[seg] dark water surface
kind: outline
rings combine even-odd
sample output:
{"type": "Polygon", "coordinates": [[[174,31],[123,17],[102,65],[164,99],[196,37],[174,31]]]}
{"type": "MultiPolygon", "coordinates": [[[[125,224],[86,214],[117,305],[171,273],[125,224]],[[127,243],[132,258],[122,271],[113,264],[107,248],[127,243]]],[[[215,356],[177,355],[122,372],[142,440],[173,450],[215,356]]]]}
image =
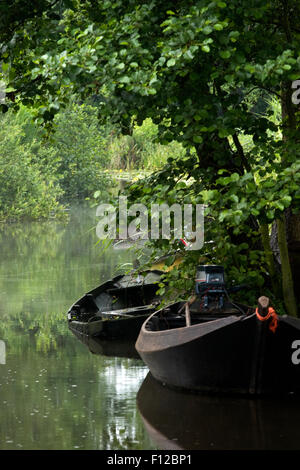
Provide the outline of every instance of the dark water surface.
{"type": "Polygon", "coordinates": [[[152,379],[146,367],[138,357],[132,344],[124,342],[101,342],[93,340],[80,340],[68,330],[66,315],[69,306],[84,293],[116,274],[116,266],[133,261],[133,255],[126,250],[101,250],[96,237],[94,211],[78,208],[73,210],[69,224],[53,222],[5,226],[0,229],[1,262],[0,267],[0,344],[6,348],[5,365],[0,348],[0,449],[98,449],[102,450],[167,449],[300,449],[300,402],[298,398],[252,400],[229,397],[213,397],[188,394],[166,389],[152,379]]]}
{"type": "Polygon", "coordinates": [[[156,382],[149,373],[140,388],[137,398],[137,405],[148,433],[159,449],[178,450],[186,449],[191,450],[300,450],[300,402],[299,397],[289,396],[281,399],[273,397],[257,398],[230,396],[198,395],[169,389],[156,382]]]}

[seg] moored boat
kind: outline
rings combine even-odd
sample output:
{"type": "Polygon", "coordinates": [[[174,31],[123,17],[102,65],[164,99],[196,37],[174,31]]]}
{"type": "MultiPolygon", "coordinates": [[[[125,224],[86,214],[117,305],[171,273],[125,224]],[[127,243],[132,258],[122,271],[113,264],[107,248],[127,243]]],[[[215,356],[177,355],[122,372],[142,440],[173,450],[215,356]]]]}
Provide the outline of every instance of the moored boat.
{"type": "Polygon", "coordinates": [[[223,392],[253,394],[300,392],[300,320],[287,316],[279,316],[270,308],[267,297],[260,297],[258,309],[231,302],[227,295],[222,270],[218,271],[218,275],[210,277],[216,267],[201,267],[202,271],[206,271],[207,279],[197,279],[196,291],[197,295],[192,304],[185,302],[178,302],[155,312],[144,322],[136,343],[136,348],[141,357],[157,380],[170,386],[195,391],[223,392]]]}
{"type": "Polygon", "coordinates": [[[155,309],[159,303],[159,299],[156,293],[161,272],[157,271],[147,271],[143,275],[135,273],[118,276],[104,283],[87,293],[71,306],[67,314],[70,329],[85,335],[110,339],[119,338],[136,340],[141,327],[144,321],[155,309]]]}

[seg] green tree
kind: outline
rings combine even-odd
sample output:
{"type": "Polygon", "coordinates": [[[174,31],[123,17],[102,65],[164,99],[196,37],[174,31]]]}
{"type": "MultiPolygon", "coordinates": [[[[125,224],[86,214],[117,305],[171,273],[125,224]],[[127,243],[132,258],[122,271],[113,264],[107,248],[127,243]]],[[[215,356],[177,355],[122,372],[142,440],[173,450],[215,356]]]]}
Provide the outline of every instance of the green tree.
{"type": "Polygon", "coordinates": [[[43,148],[40,143],[33,141],[29,143],[24,142],[24,135],[22,127],[17,123],[14,116],[10,113],[1,118],[0,139],[0,223],[7,220],[12,221],[20,219],[39,219],[62,214],[62,208],[58,201],[62,195],[62,191],[59,185],[56,170],[57,162],[52,148],[43,148]]]}
{"type": "MultiPolygon", "coordinates": [[[[291,278],[291,268],[288,253],[297,261],[293,265],[296,284],[299,280],[299,244],[300,240],[299,219],[299,192],[295,185],[296,165],[299,153],[299,115],[297,107],[293,103],[291,82],[299,77],[300,61],[298,55],[300,45],[299,26],[300,8],[298,0],[275,0],[263,3],[259,0],[207,1],[169,1],[155,0],[151,2],[87,1],[74,4],[72,9],[62,11],[60,21],[54,34],[46,35],[47,26],[53,25],[45,13],[38,36],[35,32],[37,22],[31,19],[18,32],[18,41],[16,45],[6,43],[6,80],[20,99],[33,102],[43,119],[50,119],[68,96],[76,90],[84,96],[96,93],[102,93],[101,116],[109,115],[125,129],[130,129],[133,117],[139,124],[148,116],[158,125],[161,142],[166,143],[176,139],[191,151],[191,157],[168,163],[168,173],[163,172],[157,177],[163,188],[168,187],[168,196],[174,190],[180,200],[180,192],[176,188],[182,178],[194,178],[197,183],[188,186],[185,197],[196,202],[208,202],[211,220],[225,228],[232,254],[239,252],[241,241],[250,236],[248,249],[254,260],[257,247],[261,250],[262,242],[257,235],[260,229],[266,253],[267,265],[261,256],[255,259],[257,270],[261,267],[272,276],[272,259],[268,248],[270,227],[276,220],[282,269],[282,284],[286,307],[290,314],[296,315],[296,305],[291,278]],[[266,115],[256,113],[246,100],[254,88],[279,98],[282,104],[282,116],[278,125],[266,115]],[[251,146],[243,146],[243,136],[250,136],[251,146]]],[[[244,265],[237,256],[233,265],[240,274],[244,265]]],[[[226,241],[223,237],[223,259],[227,257],[226,241]]]]}
{"type": "Polygon", "coordinates": [[[69,199],[76,198],[82,198],[90,196],[95,191],[101,189],[102,196],[108,185],[108,177],[103,175],[102,171],[106,164],[106,143],[103,134],[103,130],[100,129],[97,114],[97,109],[88,105],[72,104],[67,109],[57,114],[54,120],[54,131],[51,140],[52,146],[60,160],[58,171],[61,177],[60,184],[64,192],[65,197],[69,199]]]}

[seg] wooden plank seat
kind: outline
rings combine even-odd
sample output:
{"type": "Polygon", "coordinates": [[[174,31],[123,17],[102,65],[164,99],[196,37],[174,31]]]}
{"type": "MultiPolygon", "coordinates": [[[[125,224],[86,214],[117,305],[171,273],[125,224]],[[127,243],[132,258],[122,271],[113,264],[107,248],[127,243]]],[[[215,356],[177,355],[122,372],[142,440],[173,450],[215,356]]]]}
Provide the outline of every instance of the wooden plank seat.
{"type": "Polygon", "coordinates": [[[128,308],[101,312],[101,317],[105,317],[110,318],[116,316],[114,317],[119,317],[121,316],[125,318],[126,317],[130,317],[134,314],[143,314],[143,312],[154,309],[155,308],[155,304],[148,304],[150,305],[132,307],[128,308]]]}

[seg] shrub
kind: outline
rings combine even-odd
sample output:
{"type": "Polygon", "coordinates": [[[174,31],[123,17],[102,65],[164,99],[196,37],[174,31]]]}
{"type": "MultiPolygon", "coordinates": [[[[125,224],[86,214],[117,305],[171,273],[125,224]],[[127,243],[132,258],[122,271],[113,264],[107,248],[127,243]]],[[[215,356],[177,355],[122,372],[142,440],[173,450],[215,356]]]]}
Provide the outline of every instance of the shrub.
{"type": "Polygon", "coordinates": [[[180,143],[174,141],[166,145],[162,145],[157,141],[158,135],[158,126],[154,124],[150,118],[146,118],[142,125],[134,128],[131,136],[117,135],[112,137],[108,148],[111,164],[114,168],[129,169],[141,169],[150,170],[162,168],[170,157],[176,158],[184,156],[185,151],[180,143]]]}
{"type": "Polygon", "coordinates": [[[24,219],[25,218],[32,219],[47,218],[52,214],[58,214],[62,213],[62,208],[58,202],[58,198],[61,196],[62,192],[58,184],[57,177],[53,169],[53,161],[50,164],[51,156],[51,151],[47,151],[49,163],[44,165],[44,173],[41,168],[42,152],[46,152],[46,148],[42,150],[40,145],[36,146],[34,154],[30,144],[24,142],[24,133],[22,128],[19,124],[15,123],[13,115],[8,113],[1,118],[0,141],[0,221],[24,219]]]}
{"type": "Polygon", "coordinates": [[[60,184],[67,199],[84,198],[90,196],[94,191],[99,190],[104,191],[108,186],[108,177],[103,175],[103,168],[107,162],[107,156],[105,152],[106,146],[105,138],[102,136],[97,117],[97,109],[91,106],[83,104],[82,105],[72,104],[65,111],[61,112],[55,117],[54,124],[54,132],[51,143],[60,161],[58,171],[61,176],[60,184]]]}

